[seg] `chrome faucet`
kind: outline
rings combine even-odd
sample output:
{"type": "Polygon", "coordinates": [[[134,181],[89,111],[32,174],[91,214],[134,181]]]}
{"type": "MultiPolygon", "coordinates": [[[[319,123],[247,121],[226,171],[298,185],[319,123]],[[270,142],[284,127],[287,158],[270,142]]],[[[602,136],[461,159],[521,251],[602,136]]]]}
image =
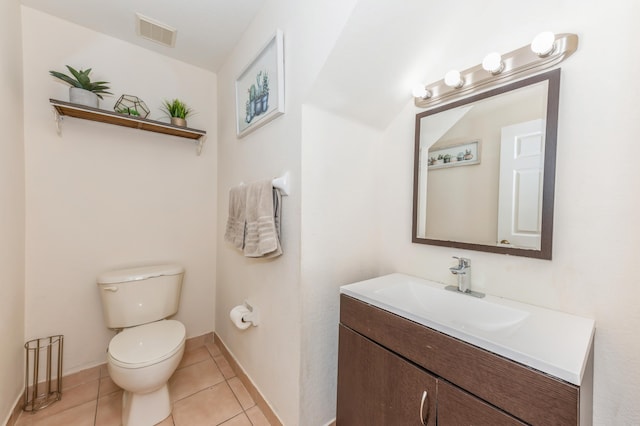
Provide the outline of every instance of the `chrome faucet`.
{"type": "Polygon", "coordinates": [[[462,257],[458,257],[454,256],[453,258],[458,260],[458,265],[454,267],[449,268],[452,274],[456,275],[458,283],[457,287],[453,286],[447,286],[446,289],[456,291],[467,294],[477,297],[484,297],[484,293],[479,293],[471,290],[471,264],[470,259],[462,257]]]}
{"type": "Polygon", "coordinates": [[[457,276],[458,284],[458,291],[465,293],[470,292],[471,280],[471,270],[470,259],[461,257],[454,256],[453,258],[458,260],[458,265],[455,267],[449,267],[451,273],[457,276]]]}

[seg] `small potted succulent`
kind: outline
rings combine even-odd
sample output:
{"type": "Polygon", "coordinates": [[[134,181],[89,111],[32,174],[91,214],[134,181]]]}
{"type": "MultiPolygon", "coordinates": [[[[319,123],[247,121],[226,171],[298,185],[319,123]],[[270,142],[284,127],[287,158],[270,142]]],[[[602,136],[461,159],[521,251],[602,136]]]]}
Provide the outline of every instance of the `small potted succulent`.
{"type": "Polygon", "coordinates": [[[473,155],[470,149],[466,149],[465,152],[465,154],[463,158],[465,160],[471,160],[473,157],[473,155]]]}
{"type": "Polygon", "coordinates": [[[69,98],[69,102],[98,108],[99,99],[103,99],[103,94],[112,94],[109,90],[108,82],[104,81],[91,82],[89,75],[92,70],[91,68],[84,70],[77,70],[67,64],[66,66],[72,76],[56,71],[49,71],[51,75],[61,80],[70,85],[69,98]]]}
{"type": "Polygon", "coordinates": [[[185,127],[187,126],[186,118],[193,114],[193,110],[185,104],[185,103],[178,99],[173,99],[172,101],[164,100],[163,104],[161,108],[171,119],[171,124],[178,126],[185,127]]]}

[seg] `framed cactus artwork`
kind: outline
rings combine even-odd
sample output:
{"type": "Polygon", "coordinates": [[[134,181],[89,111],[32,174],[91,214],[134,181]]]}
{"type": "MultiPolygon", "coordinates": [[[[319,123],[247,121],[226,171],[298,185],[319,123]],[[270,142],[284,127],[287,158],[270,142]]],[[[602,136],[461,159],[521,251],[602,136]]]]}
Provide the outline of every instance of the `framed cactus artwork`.
{"type": "Polygon", "coordinates": [[[284,113],[284,69],[283,46],[283,34],[281,30],[277,30],[275,34],[256,56],[241,72],[235,82],[237,137],[241,138],[284,113]]]}

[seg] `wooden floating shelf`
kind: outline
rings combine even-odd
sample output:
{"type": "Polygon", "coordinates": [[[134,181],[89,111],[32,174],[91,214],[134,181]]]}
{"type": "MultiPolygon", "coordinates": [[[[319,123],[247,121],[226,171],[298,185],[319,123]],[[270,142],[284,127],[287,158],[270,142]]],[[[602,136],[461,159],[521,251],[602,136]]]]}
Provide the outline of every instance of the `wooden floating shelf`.
{"type": "Polygon", "coordinates": [[[105,110],[53,99],[49,99],[57,114],[56,120],[60,123],[61,118],[65,116],[116,125],[185,138],[196,141],[197,149],[197,155],[200,155],[203,144],[206,138],[206,131],[185,127],[176,126],[171,124],[143,118],[131,116],[105,110]]]}

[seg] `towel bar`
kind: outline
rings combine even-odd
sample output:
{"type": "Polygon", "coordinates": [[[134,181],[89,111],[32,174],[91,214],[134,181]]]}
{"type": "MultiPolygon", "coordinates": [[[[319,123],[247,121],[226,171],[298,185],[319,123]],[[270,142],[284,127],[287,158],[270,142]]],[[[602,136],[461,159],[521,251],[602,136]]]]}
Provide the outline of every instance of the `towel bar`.
{"type": "Polygon", "coordinates": [[[272,182],[274,188],[276,188],[280,190],[282,195],[286,195],[285,196],[289,195],[290,189],[290,179],[289,172],[287,171],[281,176],[277,178],[274,178],[272,182]]]}
{"type": "MultiPolygon", "coordinates": [[[[272,179],[272,184],[274,188],[279,189],[282,195],[285,196],[289,195],[290,189],[290,179],[289,172],[285,172],[282,176],[272,179]]],[[[245,182],[240,182],[240,185],[245,185],[245,182]]]]}

